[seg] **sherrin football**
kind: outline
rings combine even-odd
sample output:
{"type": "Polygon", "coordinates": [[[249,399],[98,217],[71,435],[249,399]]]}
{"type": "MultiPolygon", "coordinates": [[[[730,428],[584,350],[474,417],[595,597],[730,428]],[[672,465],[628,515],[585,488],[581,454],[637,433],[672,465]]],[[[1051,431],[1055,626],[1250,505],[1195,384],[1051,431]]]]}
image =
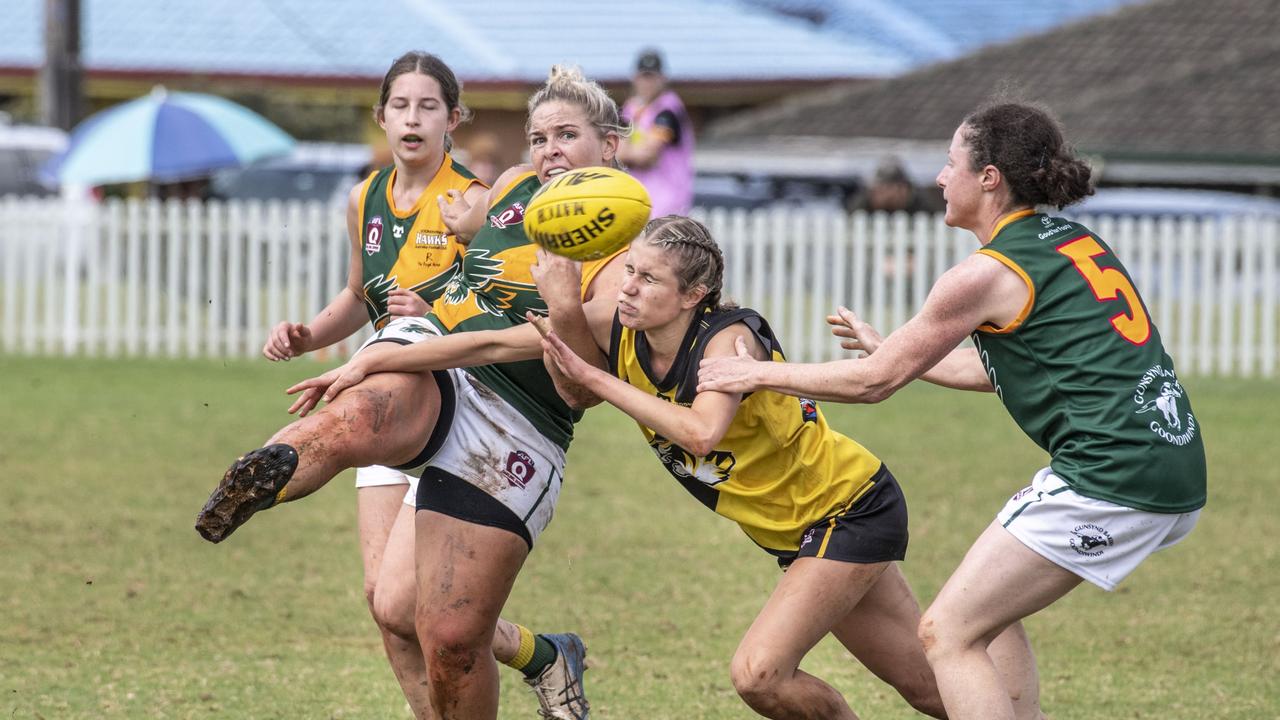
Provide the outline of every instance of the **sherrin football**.
{"type": "Polygon", "coordinates": [[[547,250],[581,262],[608,256],[634,239],[648,221],[651,207],[648,192],[640,182],[622,170],[605,167],[589,167],[569,171],[552,178],[535,193],[525,210],[523,222],[526,236],[547,250]]]}

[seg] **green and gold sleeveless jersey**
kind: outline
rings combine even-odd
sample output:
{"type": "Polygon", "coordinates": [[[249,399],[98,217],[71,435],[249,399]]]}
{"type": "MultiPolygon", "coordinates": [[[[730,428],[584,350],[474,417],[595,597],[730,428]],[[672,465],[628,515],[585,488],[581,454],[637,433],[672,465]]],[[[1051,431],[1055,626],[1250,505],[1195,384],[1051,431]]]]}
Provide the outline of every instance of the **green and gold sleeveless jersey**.
{"type": "MultiPolygon", "coordinates": [[[[460,273],[456,274],[436,301],[428,318],[447,333],[473,330],[502,329],[526,322],[526,310],[546,316],[548,308],[538,293],[530,268],[535,263],[538,246],[525,235],[523,224],[524,210],[532,196],[541,186],[536,174],[529,172],[518,177],[498,194],[499,199],[491,204],[484,226],[467,246],[460,273]]],[[[572,410],[559,396],[541,360],[534,360],[474,367],[465,369],[528,418],[544,436],[566,449],[573,437],[573,426],[582,416],[581,411],[572,410]]],[[[582,264],[582,289],[584,293],[597,272],[616,254],[607,258],[582,264]]]]}
{"type": "MultiPolygon", "coordinates": [[[[806,527],[853,506],[874,484],[873,478],[882,462],[861,445],[831,429],[815,402],[761,389],[744,397],[723,438],[709,454],[698,458],[641,423],[640,428],[654,453],[673,477],[697,499],[717,513],[738,523],[750,538],[765,549],[780,553],[797,551],[806,527]]],[[[691,324],[682,348],[665,377],[657,378],[650,367],[649,348],[644,334],[622,326],[615,314],[610,353],[610,367],[617,377],[661,399],[688,407],[696,398],[697,371],[707,344],[718,332],[736,323],[745,323],[776,363],[785,361],[781,348],[764,318],[749,308],[707,312],[691,324]]]]}
{"type": "Polygon", "coordinates": [[[1146,511],[1162,513],[1186,513],[1204,505],[1206,496],[1206,466],[1200,426],[1154,324],[1127,271],[1105,242],[1079,224],[1027,210],[1004,217],[989,244],[977,251],[995,258],[1023,277],[1031,294],[1020,316],[1007,327],[981,326],[972,336],[997,394],[1021,429],[1051,456],[1051,468],[1079,494],[1146,511]]]}
{"type": "Polygon", "coordinates": [[[440,169],[412,207],[404,210],[395,207],[391,191],[396,172],[393,166],[370,173],[361,189],[359,226],[362,232],[364,302],[374,328],[382,328],[389,320],[387,298],[391,289],[404,288],[417,292],[430,305],[461,266],[461,247],[442,221],[436,198],[451,189],[464,192],[475,184],[484,185],[464,167],[446,154],[440,169]]]}

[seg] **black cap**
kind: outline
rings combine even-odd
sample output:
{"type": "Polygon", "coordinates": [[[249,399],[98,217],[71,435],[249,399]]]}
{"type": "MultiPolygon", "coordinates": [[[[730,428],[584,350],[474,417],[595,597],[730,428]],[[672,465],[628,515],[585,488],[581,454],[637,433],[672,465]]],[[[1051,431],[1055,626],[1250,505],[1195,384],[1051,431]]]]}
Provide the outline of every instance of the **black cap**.
{"type": "Polygon", "coordinates": [[[640,53],[637,59],[636,68],[636,73],[651,73],[662,74],[663,70],[663,60],[661,55],[656,49],[646,49],[640,53]]]}

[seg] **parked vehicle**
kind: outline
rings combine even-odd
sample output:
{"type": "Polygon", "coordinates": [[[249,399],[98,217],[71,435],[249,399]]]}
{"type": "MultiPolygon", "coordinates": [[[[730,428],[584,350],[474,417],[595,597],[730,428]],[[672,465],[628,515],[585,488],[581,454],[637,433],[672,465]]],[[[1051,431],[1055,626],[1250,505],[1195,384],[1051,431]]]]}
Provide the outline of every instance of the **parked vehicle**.
{"type": "Polygon", "coordinates": [[[57,187],[43,184],[40,177],[40,169],[46,160],[66,147],[67,137],[65,132],[56,128],[32,125],[10,124],[8,114],[0,113],[0,195],[30,195],[45,196],[57,194],[57,187]]]}
{"type": "Polygon", "coordinates": [[[244,168],[222,171],[215,174],[211,181],[212,196],[225,199],[259,199],[343,201],[352,185],[359,181],[372,163],[372,149],[362,144],[320,143],[299,142],[289,155],[256,163],[244,168]]]}

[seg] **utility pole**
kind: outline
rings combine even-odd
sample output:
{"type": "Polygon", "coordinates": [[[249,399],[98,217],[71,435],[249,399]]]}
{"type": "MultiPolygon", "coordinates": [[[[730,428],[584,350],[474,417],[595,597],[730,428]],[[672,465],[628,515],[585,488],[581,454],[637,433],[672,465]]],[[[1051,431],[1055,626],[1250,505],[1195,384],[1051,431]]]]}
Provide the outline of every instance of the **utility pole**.
{"type": "Polygon", "coordinates": [[[44,35],[45,61],[40,73],[40,95],[41,117],[44,124],[69,130],[81,119],[83,112],[82,70],[80,58],[81,0],[44,0],[44,35]]]}

